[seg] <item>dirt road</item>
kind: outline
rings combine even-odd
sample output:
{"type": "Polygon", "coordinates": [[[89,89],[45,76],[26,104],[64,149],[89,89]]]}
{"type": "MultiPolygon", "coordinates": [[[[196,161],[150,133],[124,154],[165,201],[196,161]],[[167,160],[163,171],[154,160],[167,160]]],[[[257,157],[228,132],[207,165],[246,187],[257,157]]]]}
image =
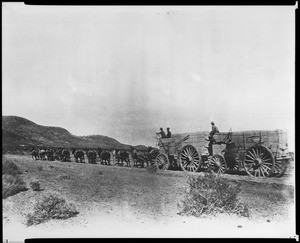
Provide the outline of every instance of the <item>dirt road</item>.
{"type": "Polygon", "coordinates": [[[26,181],[28,188],[31,181],[36,180],[40,181],[43,191],[37,193],[31,189],[3,200],[3,228],[4,238],[13,239],[20,239],[42,237],[181,237],[293,237],[294,231],[294,189],[293,170],[288,170],[288,176],[279,179],[275,178],[259,179],[236,175],[221,175],[234,183],[240,181],[242,185],[242,191],[239,195],[240,201],[247,203],[251,213],[251,219],[230,215],[220,215],[215,218],[199,218],[182,216],[178,215],[177,203],[182,199],[188,185],[187,180],[192,174],[179,171],[168,171],[152,173],[145,169],[87,164],[78,164],[73,162],[45,161],[34,161],[28,156],[5,155],[4,159],[12,160],[18,165],[23,173],[21,177],[26,181]],[[25,226],[25,215],[32,210],[34,202],[43,195],[47,195],[52,192],[56,193],[70,201],[74,202],[79,213],[76,217],[65,220],[52,220],[43,224],[29,227],[25,226]]]}

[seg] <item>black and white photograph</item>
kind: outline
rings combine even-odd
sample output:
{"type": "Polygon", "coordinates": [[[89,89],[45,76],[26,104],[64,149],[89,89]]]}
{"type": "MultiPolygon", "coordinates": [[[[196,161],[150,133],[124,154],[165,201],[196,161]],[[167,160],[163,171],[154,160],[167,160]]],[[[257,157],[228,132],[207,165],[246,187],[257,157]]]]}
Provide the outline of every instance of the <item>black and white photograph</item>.
{"type": "Polygon", "coordinates": [[[28,5],[23,2],[2,2],[2,206],[3,242],[22,242],[26,239],[47,238],[273,238],[296,239],[295,164],[295,19],[297,5],[240,6],[202,5],[103,6],[97,5],[28,5]]]}

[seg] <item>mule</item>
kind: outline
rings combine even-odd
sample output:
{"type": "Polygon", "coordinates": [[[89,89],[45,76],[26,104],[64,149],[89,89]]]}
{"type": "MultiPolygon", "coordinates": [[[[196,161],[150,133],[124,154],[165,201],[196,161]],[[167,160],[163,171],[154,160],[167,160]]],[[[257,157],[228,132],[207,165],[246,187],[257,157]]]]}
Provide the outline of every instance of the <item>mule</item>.
{"type": "Polygon", "coordinates": [[[96,162],[97,154],[95,150],[88,150],[86,153],[88,160],[88,162],[92,164],[96,164],[96,162]]]}
{"type": "Polygon", "coordinates": [[[47,160],[52,161],[54,160],[53,155],[54,153],[52,149],[47,149],[46,152],[47,160]]]}
{"type": "Polygon", "coordinates": [[[85,163],[84,156],[84,152],[81,150],[77,150],[74,152],[75,162],[80,163],[85,163]]]}
{"type": "Polygon", "coordinates": [[[117,164],[123,166],[124,164],[125,161],[127,166],[127,167],[131,167],[130,166],[129,154],[125,151],[118,151],[117,156],[117,164]]]}
{"type": "Polygon", "coordinates": [[[148,167],[148,162],[144,152],[140,151],[139,151],[135,148],[132,146],[131,147],[131,154],[134,165],[132,166],[137,167],[139,166],[144,167],[144,162],[145,164],[146,162],[148,167]]]}
{"type": "Polygon", "coordinates": [[[44,149],[40,149],[38,152],[39,158],[42,160],[46,160],[46,150],[44,149]]]}
{"type": "Polygon", "coordinates": [[[37,150],[33,149],[32,149],[31,153],[32,157],[32,159],[37,160],[39,159],[39,154],[37,150]]]}
{"type": "Polygon", "coordinates": [[[61,153],[61,160],[64,162],[71,162],[71,159],[69,150],[65,149],[63,149],[61,153]]]}
{"type": "Polygon", "coordinates": [[[111,164],[110,162],[111,156],[110,152],[106,151],[102,151],[100,155],[101,156],[102,164],[110,165],[111,164]]]}

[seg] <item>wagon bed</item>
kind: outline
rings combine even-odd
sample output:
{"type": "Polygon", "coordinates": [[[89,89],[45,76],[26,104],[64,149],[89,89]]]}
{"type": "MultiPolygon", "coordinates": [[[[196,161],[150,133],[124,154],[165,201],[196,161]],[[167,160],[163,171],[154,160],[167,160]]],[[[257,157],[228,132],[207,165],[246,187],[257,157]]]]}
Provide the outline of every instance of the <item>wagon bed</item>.
{"type": "Polygon", "coordinates": [[[160,152],[173,161],[184,170],[190,170],[182,166],[182,161],[189,150],[194,155],[197,161],[199,155],[199,163],[196,164],[197,169],[193,168],[193,171],[201,169],[206,162],[213,163],[224,171],[230,169],[245,169],[249,175],[266,177],[265,176],[273,175],[282,176],[286,169],[286,166],[290,159],[289,155],[287,137],[287,132],[284,130],[254,130],[250,131],[224,132],[215,134],[214,137],[215,142],[213,148],[213,156],[209,156],[208,151],[208,138],[209,132],[207,131],[188,133],[173,134],[171,138],[160,139],[158,144],[160,152]],[[228,151],[227,151],[230,146],[234,148],[229,155],[228,151]],[[181,140],[188,136],[188,139],[183,141],[181,140]],[[188,149],[183,155],[182,152],[182,151],[188,149]],[[255,169],[261,166],[261,169],[255,169]]]}

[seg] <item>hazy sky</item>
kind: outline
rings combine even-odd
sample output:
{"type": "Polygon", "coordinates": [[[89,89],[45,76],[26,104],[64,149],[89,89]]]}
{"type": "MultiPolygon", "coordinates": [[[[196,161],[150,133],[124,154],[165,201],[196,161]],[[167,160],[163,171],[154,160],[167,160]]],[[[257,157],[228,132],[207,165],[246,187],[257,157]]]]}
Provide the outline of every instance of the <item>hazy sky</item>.
{"type": "Polygon", "coordinates": [[[26,6],[22,3],[2,3],[2,93],[3,115],[15,115],[24,117],[42,125],[59,126],[65,128],[75,135],[99,134],[113,137],[122,143],[155,145],[155,133],[161,127],[170,126],[173,133],[202,131],[210,129],[210,121],[214,120],[220,131],[234,130],[288,129],[290,141],[289,147],[294,149],[295,97],[294,63],[295,43],[295,8],[291,6],[243,7],[99,7],[62,7],[26,6]]]}

